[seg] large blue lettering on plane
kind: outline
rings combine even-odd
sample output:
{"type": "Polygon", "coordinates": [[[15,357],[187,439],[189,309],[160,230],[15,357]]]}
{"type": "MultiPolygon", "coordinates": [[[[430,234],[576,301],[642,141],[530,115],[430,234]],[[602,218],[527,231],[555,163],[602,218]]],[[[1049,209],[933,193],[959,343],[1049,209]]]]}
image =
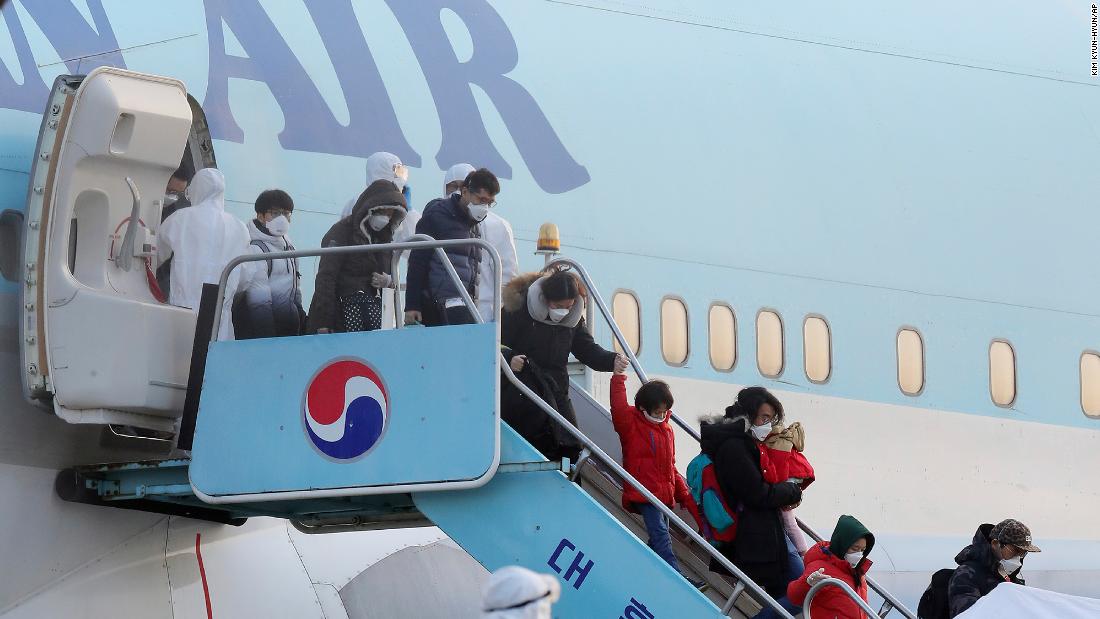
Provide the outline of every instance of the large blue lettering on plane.
{"type": "MultiPolygon", "coordinates": [[[[307,0],[306,7],[321,37],[342,89],[351,116],[347,125],[341,124],[332,113],[315,84],[257,0],[204,0],[209,52],[209,84],[203,104],[214,138],[243,143],[244,135],[229,105],[229,78],[265,82],[283,112],[285,126],[278,139],[285,149],[364,157],[377,150],[389,150],[414,167],[422,165],[422,158],[406,140],[389,96],[349,0],[307,0]],[[238,39],[247,56],[233,55],[226,50],[223,25],[238,39]]],[[[590,181],[587,170],[569,154],[535,99],[523,86],[506,76],[518,65],[518,49],[508,26],[486,0],[386,0],[416,55],[432,95],[441,124],[442,143],[434,159],[442,169],[460,160],[471,159],[510,179],[513,171],[490,139],[475,100],[472,86],[480,88],[492,100],[535,181],[548,193],[564,193],[590,181]],[[473,55],[465,63],[459,60],[443,28],[441,10],[450,9],[466,24],[473,42],[473,55]]],[[[88,71],[99,65],[126,67],[114,32],[100,0],[87,0],[95,27],[71,3],[52,0],[23,0],[22,6],[64,60],[71,71],[88,71]]],[[[18,13],[9,5],[2,11],[24,79],[20,84],[0,62],[0,107],[41,113],[49,89],[42,79],[18,13]]]]}

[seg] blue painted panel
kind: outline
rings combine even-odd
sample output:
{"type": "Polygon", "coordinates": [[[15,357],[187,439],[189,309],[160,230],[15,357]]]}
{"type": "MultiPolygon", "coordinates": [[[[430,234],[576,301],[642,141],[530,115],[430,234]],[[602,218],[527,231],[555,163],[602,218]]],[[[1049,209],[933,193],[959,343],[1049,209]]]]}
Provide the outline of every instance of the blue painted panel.
{"type": "MultiPolygon", "coordinates": [[[[562,598],[554,607],[555,617],[602,617],[645,616],[637,613],[624,614],[633,601],[645,606],[651,616],[687,618],[722,616],[718,609],[681,576],[590,497],[555,470],[530,473],[499,473],[484,487],[469,491],[413,494],[416,507],[488,569],[518,564],[543,573],[556,574],[562,583],[562,598]]],[[[518,456],[530,453],[530,447],[508,427],[502,424],[502,451],[518,456]]]]}
{"type": "Polygon", "coordinates": [[[217,343],[210,348],[192,455],[191,481],[199,491],[211,495],[232,495],[474,480],[488,473],[497,455],[498,345],[494,325],[467,325],[451,327],[224,342],[217,343]]]}

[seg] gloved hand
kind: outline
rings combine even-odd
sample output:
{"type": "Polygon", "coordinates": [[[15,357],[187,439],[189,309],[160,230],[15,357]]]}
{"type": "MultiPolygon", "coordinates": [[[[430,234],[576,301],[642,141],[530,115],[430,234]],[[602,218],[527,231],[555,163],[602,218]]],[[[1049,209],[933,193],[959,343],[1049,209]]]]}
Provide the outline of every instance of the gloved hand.
{"type": "Polygon", "coordinates": [[[827,577],[824,573],[826,568],[821,568],[816,571],[808,575],[806,579],[807,584],[812,587],[819,582],[826,579],[827,577]]]}
{"type": "Polygon", "coordinates": [[[384,273],[373,273],[371,277],[371,283],[372,287],[380,289],[383,288],[390,288],[393,280],[391,275],[384,273]]]}

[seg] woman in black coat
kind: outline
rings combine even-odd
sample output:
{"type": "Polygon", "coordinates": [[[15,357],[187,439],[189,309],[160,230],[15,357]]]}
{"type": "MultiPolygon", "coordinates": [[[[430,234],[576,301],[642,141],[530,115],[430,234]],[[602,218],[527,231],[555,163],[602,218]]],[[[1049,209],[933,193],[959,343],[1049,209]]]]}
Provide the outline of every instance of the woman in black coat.
{"type": "MultiPolygon", "coordinates": [[[[321,257],[315,282],[315,289],[308,315],[307,333],[323,333],[368,330],[355,317],[362,318],[363,297],[380,297],[382,288],[393,287],[391,250],[378,252],[326,255],[321,257]],[[347,324],[350,305],[361,308],[350,313],[357,324],[347,324]]],[[[390,243],[396,228],[408,214],[405,198],[395,184],[386,180],[377,180],[365,189],[357,200],[350,215],[334,224],[322,239],[321,246],[326,248],[359,245],[390,243]]]]}
{"type": "MultiPolygon", "coordinates": [[[[533,273],[519,276],[512,280],[505,289],[502,298],[504,309],[501,322],[501,339],[512,370],[529,386],[540,385],[553,396],[555,409],[576,426],[576,416],[568,394],[569,388],[567,365],[570,353],[593,370],[608,372],[625,369],[629,364],[623,356],[603,348],[594,341],[584,321],[584,291],[578,276],[565,270],[553,270],[548,273],[533,273]]],[[[502,392],[502,417],[549,459],[568,457],[575,462],[580,450],[580,444],[508,384],[502,392]]]]}
{"type": "MultiPolygon", "coordinates": [[[[778,599],[784,596],[793,571],[789,562],[788,547],[779,509],[796,507],[801,502],[801,487],[797,484],[788,482],[773,484],[764,480],[759,446],[775,424],[783,421],[783,408],[778,400],[763,387],[750,387],[740,391],[736,402],[727,408],[724,417],[701,422],[701,448],[712,460],[717,481],[729,506],[740,506],[735,539],[719,550],[772,596],[778,599]]],[[[724,571],[714,562],[711,570],[724,571]]]]}

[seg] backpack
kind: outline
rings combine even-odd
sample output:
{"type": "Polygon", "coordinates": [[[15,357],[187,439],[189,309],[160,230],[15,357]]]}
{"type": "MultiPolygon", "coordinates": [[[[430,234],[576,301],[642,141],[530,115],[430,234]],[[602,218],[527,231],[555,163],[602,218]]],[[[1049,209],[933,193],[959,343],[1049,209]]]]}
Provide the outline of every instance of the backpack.
{"type": "Polygon", "coordinates": [[[920,619],[949,619],[949,603],[948,592],[950,580],[955,571],[951,568],[945,568],[937,571],[933,574],[929,585],[921,597],[918,605],[917,614],[920,619]]]}
{"type": "Polygon", "coordinates": [[[736,536],[739,510],[730,509],[717,482],[713,462],[706,454],[701,453],[690,461],[687,470],[687,482],[693,498],[700,509],[700,532],[712,545],[716,546],[733,541],[736,536]]]}

